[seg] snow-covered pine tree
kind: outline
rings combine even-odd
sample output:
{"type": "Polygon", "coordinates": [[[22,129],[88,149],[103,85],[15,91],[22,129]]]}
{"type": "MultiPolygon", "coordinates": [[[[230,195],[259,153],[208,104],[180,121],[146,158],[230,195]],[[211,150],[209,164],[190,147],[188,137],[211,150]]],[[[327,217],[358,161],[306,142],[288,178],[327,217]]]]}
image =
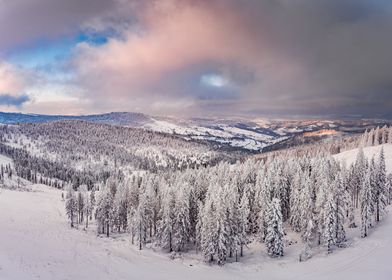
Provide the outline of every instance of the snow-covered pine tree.
{"type": "Polygon", "coordinates": [[[203,207],[200,212],[199,228],[200,240],[200,248],[206,261],[213,262],[217,251],[217,226],[216,222],[217,216],[215,196],[215,188],[210,187],[206,197],[205,203],[203,207]]]}
{"type": "Polygon", "coordinates": [[[86,219],[85,228],[88,228],[88,224],[89,218],[91,214],[92,210],[91,202],[90,201],[90,197],[88,194],[88,190],[87,185],[82,185],[78,188],[80,188],[80,191],[84,200],[83,205],[84,203],[83,212],[83,217],[86,219]]]}
{"type": "Polygon", "coordinates": [[[84,220],[84,216],[85,200],[83,191],[79,190],[77,196],[77,206],[78,218],[78,222],[79,224],[83,222],[84,220]]]}
{"type": "Polygon", "coordinates": [[[367,145],[365,146],[373,146],[374,144],[374,128],[373,128],[369,131],[367,145]]]}
{"type": "Polygon", "coordinates": [[[371,224],[373,212],[373,201],[371,185],[370,176],[370,172],[368,169],[367,171],[364,175],[364,178],[361,190],[361,224],[361,236],[363,237],[367,237],[368,235],[371,224]]]}
{"type": "Polygon", "coordinates": [[[283,221],[280,203],[280,199],[274,198],[271,201],[268,206],[267,217],[267,232],[265,240],[266,245],[268,254],[272,257],[279,257],[284,255],[283,246],[284,248],[283,241],[284,232],[283,227],[283,221]]]}
{"type": "Polygon", "coordinates": [[[162,201],[161,210],[161,218],[158,229],[158,236],[160,244],[164,249],[168,249],[171,253],[173,250],[173,237],[175,217],[175,196],[172,188],[167,185],[163,185],[160,187],[164,189],[164,193],[162,201]]]}
{"type": "Polygon", "coordinates": [[[382,128],[381,134],[382,132],[381,140],[381,144],[385,144],[387,143],[387,139],[388,135],[386,134],[388,134],[388,130],[386,125],[385,124],[382,128]]]}
{"type": "Polygon", "coordinates": [[[369,134],[368,130],[366,129],[364,133],[361,138],[360,142],[360,146],[365,147],[367,146],[369,134]]]}
{"type": "MultiPolygon", "coordinates": [[[[239,210],[239,216],[237,228],[238,232],[238,241],[240,248],[240,256],[243,257],[243,247],[249,243],[249,240],[246,232],[246,228],[247,218],[249,215],[250,210],[249,207],[249,200],[245,193],[244,193],[240,201],[239,210]]],[[[237,260],[237,253],[236,255],[236,262],[237,260]]]]}
{"type": "Polygon", "coordinates": [[[98,226],[97,229],[99,233],[106,233],[107,237],[109,237],[111,228],[113,224],[114,216],[114,204],[113,200],[114,200],[112,189],[108,184],[102,190],[101,188],[99,195],[97,203],[96,212],[96,218],[98,226]]]}
{"type": "Polygon", "coordinates": [[[327,247],[328,253],[332,252],[332,246],[336,245],[337,241],[337,235],[336,231],[337,227],[337,211],[335,199],[334,194],[333,192],[330,192],[327,197],[326,203],[325,203],[323,211],[324,211],[323,235],[324,245],[327,247]]]}
{"type": "Polygon", "coordinates": [[[345,220],[346,215],[349,201],[348,194],[341,175],[339,172],[336,176],[334,184],[333,183],[334,189],[334,196],[336,207],[336,245],[341,246],[346,241],[345,220]]]}
{"type": "Polygon", "coordinates": [[[362,146],[361,148],[360,146],[356,159],[354,166],[353,164],[351,183],[350,181],[352,191],[352,195],[353,203],[354,207],[358,208],[359,206],[359,199],[361,187],[363,184],[364,176],[362,175],[366,173],[368,167],[368,163],[366,158],[365,157],[362,146]]]}
{"type": "Polygon", "coordinates": [[[374,132],[374,146],[380,145],[380,129],[377,125],[377,127],[374,132]]]}
{"type": "Polygon", "coordinates": [[[149,198],[145,192],[141,192],[139,195],[139,202],[138,206],[135,210],[133,221],[133,225],[136,237],[138,241],[139,249],[140,250],[142,249],[143,245],[145,245],[147,241],[147,237],[149,226],[150,228],[151,220],[151,209],[149,201],[149,198]]]}
{"type": "Polygon", "coordinates": [[[93,187],[90,193],[90,197],[89,200],[91,209],[90,210],[90,214],[89,219],[91,220],[93,215],[92,215],[94,211],[96,204],[95,187],[93,187]]]}
{"type": "Polygon", "coordinates": [[[304,175],[298,171],[297,172],[294,176],[294,181],[292,185],[292,188],[290,200],[290,210],[291,208],[290,224],[295,232],[299,232],[303,229],[302,226],[303,223],[302,210],[303,205],[302,204],[301,196],[304,191],[303,181],[303,177],[304,175]]]}
{"type": "Polygon", "coordinates": [[[218,195],[216,198],[216,216],[215,214],[216,235],[217,239],[216,255],[218,265],[223,265],[226,261],[231,249],[233,248],[233,244],[230,244],[231,239],[230,236],[231,231],[228,207],[227,203],[228,199],[227,185],[223,186],[218,186],[218,195]]]}
{"type": "MultiPolygon", "coordinates": [[[[275,166],[274,165],[270,165],[268,169],[268,172],[266,172],[264,178],[260,178],[258,179],[261,185],[260,188],[260,205],[261,207],[259,217],[259,230],[260,240],[264,243],[267,232],[267,229],[268,211],[269,204],[272,198],[272,191],[274,187],[275,166]]],[[[265,173],[260,173],[263,174],[265,173]]]]}
{"type": "Polygon", "coordinates": [[[387,197],[388,193],[387,189],[386,170],[384,150],[382,146],[376,166],[376,172],[374,188],[375,211],[375,218],[377,222],[379,222],[382,215],[384,215],[387,204],[387,197]]]}
{"type": "Polygon", "coordinates": [[[118,232],[122,231],[120,230],[126,231],[128,225],[128,221],[127,221],[130,203],[129,188],[127,184],[123,183],[118,186],[116,193],[114,197],[114,207],[113,205],[114,211],[114,222],[118,232]]]}
{"type": "Polygon", "coordinates": [[[387,192],[387,197],[388,205],[390,205],[392,201],[392,174],[389,174],[387,177],[387,182],[386,186],[387,192]]]}
{"type": "Polygon", "coordinates": [[[68,185],[67,190],[65,206],[66,210],[66,213],[70,221],[71,225],[71,227],[74,227],[74,223],[75,219],[77,216],[78,205],[77,204],[77,199],[74,191],[72,186],[70,185],[68,185]]]}
{"type": "Polygon", "coordinates": [[[185,182],[180,180],[176,182],[175,189],[176,189],[176,193],[174,213],[174,231],[173,240],[174,250],[179,252],[180,251],[184,251],[188,242],[190,241],[191,234],[190,229],[190,212],[189,201],[190,197],[189,190],[189,186],[185,182]]]}

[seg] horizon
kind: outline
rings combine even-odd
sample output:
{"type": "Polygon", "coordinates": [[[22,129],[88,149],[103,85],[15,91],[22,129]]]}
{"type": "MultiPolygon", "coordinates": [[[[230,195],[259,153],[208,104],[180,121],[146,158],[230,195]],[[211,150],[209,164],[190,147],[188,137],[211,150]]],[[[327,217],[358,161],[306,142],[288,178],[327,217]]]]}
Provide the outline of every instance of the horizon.
{"type": "Polygon", "coordinates": [[[71,0],[66,2],[58,0],[17,0],[0,2],[0,81],[0,111],[50,115],[87,115],[111,112],[140,112],[147,115],[192,118],[198,117],[287,118],[345,118],[392,119],[392,55],[392,40],[389,35],[392,25],[392,3],[385,1],[339,1],[317,2],[306,0],[293,2],[284,0],[270,1],[245,0],[240,3],[233,0],[193,1],[165,0],[161,1],[115,0],[71,0]]]}
{"type": "Polygon", "coordinates": [[[323,121],[327,122],[340,121],[355,121],[364,120],[362,121],[384,122],[391,123],[392,118],[384,117],[368,117],[349,115],[322,116],[312,115],[314,116],[306,115],[295,115],[287,116],[261,115],[256,116],[244,115],[239,115],[223,116],[219,115],[197,116],[160,115],[149,114],[141,112],[121,111],[113,111],[92,113],[80,114],[52,114],[11,111],[0,111],[0,114],[12,114],[28,116],[71,117],[81,117],[98,116],[114,114],[135,114],[153,118],[159,118],[175,120],[224,120],[233,120],[253,122],[262,121],[272,121],[276,122],[293,121],[323,121]]]}

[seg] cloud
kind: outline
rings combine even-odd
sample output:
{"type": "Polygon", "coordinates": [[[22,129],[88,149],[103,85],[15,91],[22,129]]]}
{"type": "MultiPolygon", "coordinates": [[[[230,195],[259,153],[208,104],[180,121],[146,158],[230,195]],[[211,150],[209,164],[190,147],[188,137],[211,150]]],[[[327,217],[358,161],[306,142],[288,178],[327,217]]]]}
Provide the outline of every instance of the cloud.
{"type": "Polygon", "coordinates": [[[8,94],[1,94],[0,92],[0,105],[2,105],[20,107],[25,103],[31,99],[26,95],[25,94],[23,95],[15,96],[8,94]]]}
{"type": "Polygon", "coordinates": [[[13,50],[13,48],[30,44],[35,41],[45,39],[52,39],[71,34],[82,26],[94,21],[98,18],[105,18],[105,15],[115,9],[117,1],[111,0],[69,0],[65,1],[59,0],[13,0],[11,1],[0,1],[0,34],[3,34],[0,38],[0,54],[6,52],[13,50]]]}
{"type": "Polygon", "coordinates": [[[27,82],[27,75],[20,69],[8,63],[0,61],[0,93],[4,93],[5,92],[10,95],[16,95],[20,93],[25,87],[27,82]]]}
{"type": "MultiPolygon", "coordinates": [[[[0,39],[0,53],[14,46],[42,36],[63,36],[73,30],[88,30],[93,34],[109,30],[112,35],[98,44],[84,40],[72,50],[73,56],[67,65],[74,76],[71,87],[66,87],[70,95],[74,94],[72,88],[77,88],[78,101],[84,100],[85,110],[89,112],[124,110],[160,114],[204,115],[209,114],[360,114],[368,116],[386,115],[392,106],[392,55],[392,38],[389,33],[392,27],[392,3],[384,1],[346,0],[314,1],[310,0],[268,0],[264,1],[246,0],[180,0],[123,0],[103,1],[16,0],[0,3],[0,34],[8,34],[0,39]],[[214,78],[210,84],[221,84],[225,80],[225,87],[207,86],[203,81],[212,74],[214,78]],[[13,26],[14,33],[4,33],[9,26],[13,26]]],[[[80,106],[75,103],[75,111],[81,111],[80,106]]]]}

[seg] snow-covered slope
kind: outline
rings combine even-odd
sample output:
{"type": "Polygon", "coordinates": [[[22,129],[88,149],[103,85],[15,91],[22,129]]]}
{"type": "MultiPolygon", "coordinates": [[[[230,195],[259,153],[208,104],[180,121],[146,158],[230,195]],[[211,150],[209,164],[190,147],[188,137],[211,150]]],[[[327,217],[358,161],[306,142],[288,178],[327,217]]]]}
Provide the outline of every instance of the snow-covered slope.
{"type": "Polygon", "coordinates": [[[64,210],[64,203],[61,199],[61,192],[41,185],[33,185],[34,192],[19,192],[7,190],[0,191],[0,280],[13,280],[92,279],[99,280],[158,279],[162,280],[199,279],[229,280],[234,279],[292,279],[305,280],[322,279],[346,280],[391,279],[392,269],[390,262],[390,255],[392,251],[392,216],[388,217],[378,225],[367,239],[354,238],[354,244],[349,248],[338,250],[329,255],[320,255],[300,264],[294,254],[273,260],[256,248],[258,253],[248,254],[243,263],[228,264],[223,267],[206,265],[198,260],[180,259],[172,260],[166,255],[156,253],[151,250],[138,251],[125,236],[110,239],[98,237],[92,232],[87,232],[70,228],[66,221],[64,210]]]}
{"type": "Polygon", "coordinates": [[[385,124],[374,121],[364,121],[360,120],[352,121],[334,120],[336,121],[324,120],[280,120],[258,119],[226,118],[194,118],[188,119],[159,117],[155,117],[140,113],[126,112],[116,112],[93,115],[72,116],[56,115],[43,115],[31,114],[9,113],[0,112],[0,123],[5,124],[38,123],[44,123],[56,121],[75,120],[137,128],[143,128],[148,130],[176,135],[186,139],[205,140],[226,148],[226,147],[251,151],[258,151],[294,137],[295,135],[307,133],[306,137],[340,136],[343,133],[351,133],[357,131],[362,131],[367,127],[373,127],[376,123],[381,126],[385,124]]]}
{"type": "MultiPolygon", "coordinates": [[[[387,173],[392,173],[392,144],[386,144],[382,145],[366,147],[363,149],[365,157],[366,157],[370,160],[373,156],[376,158],[378,157],[382,148],[384,148],[385,158],[387,173]]],[[[347,151],[341,153],[334,156],[336,159],[346,163],[347,166],[351,165],[356,159],[359,149],[355,149],[347,151]]]]}

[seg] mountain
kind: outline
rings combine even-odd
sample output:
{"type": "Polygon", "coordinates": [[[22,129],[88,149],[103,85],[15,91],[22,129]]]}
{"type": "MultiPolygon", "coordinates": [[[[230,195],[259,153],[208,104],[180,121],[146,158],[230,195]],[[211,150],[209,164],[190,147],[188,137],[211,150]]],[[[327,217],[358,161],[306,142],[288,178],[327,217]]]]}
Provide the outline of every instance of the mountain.
{"type": "Polygon", "coordinates": [[[0,112],[0,123],[5,124],[37,123],[42,123],[55,121],[70,120],[76,120],[85,121],[115,125],[126,126],[141,126],[146,123],[150,121],[149,117],[145,115],[140,113],[120,112],[115,112],[102,114],[90,115],[71,116],[61,115],[50,115],[32,114],[12,113],[0,112]]]}
{"type": "Polygon", "coordinates": [[[186,140],[202,140],[207,141],[226,149],[239,149],[253,152],[257,152],[285,147],[289,147],[298,143],[321,140],[319,139],[341,137],[349,134],[361,132],[368,128],[378,125],[382,126],[386,122],[369,120],[280,120],[257,119],[249,120],[248,119],[203,118],[180,119],[157,117],[140,113],[126,112],[115,112],[103,114],[74,116],[56,115],[46,115],[11,113],[0,112],[0,123],[5,124],[40,123],[68,120],[74,120],[128,127],[141,128],[151,131],[175,135],[186,140]]]}

